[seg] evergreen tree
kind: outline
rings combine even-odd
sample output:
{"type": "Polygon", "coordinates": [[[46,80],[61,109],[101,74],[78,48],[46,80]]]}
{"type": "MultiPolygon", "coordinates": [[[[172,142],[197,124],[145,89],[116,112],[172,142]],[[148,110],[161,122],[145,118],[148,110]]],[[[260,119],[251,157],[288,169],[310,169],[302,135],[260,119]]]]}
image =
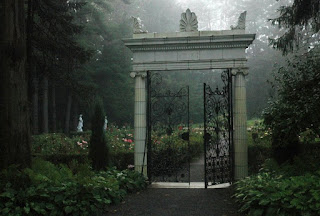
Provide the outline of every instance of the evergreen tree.
{"type": "Polygon", "coordinates": [[[0,55],[0,83],[1,81],[0,90],[0,170],[5,168],[12,164],[20,164],[22,167],[29,166],[31,161],[30,146],[29,108],[27,90],[28,90],[27,75],[25,66],[26,64],[26,39],[25,28],[24,5],[24,0],[6,0],[0,2],[0,18],[3,23],[0,33],[0,42],[1,46],[0,55]]]}
{"type": "Polygon", "coordinates": [[[102,170],[106,168],[108,164],[108,155],[109,151],[108,146],[106,140],[105,132],[103,128],[104,124],[104,120],[105,116],[102,103],[101,100],[98,100],[95,106],[94,114],[92,118],[92,133],[90,141],[89,150],[89,156],[92,161],[92,168],[95,170],[102,170]]]}
{"type": "Polygon", "coordinates": [[[278,25],[278,27],[286,30],[284,34],[280,37],[276,39],[271,39],[271,44],[276,48],[283,51],[286,55],[289,51],[293,51],[295,47],[298,47],[302,45],[311,43],[318,42],[319,38],[320,22],[320,0],[294,0],[293,5],[283,6],[278,9],[280,16],[274,19],[270,19],[274,25],[278,25]]]}

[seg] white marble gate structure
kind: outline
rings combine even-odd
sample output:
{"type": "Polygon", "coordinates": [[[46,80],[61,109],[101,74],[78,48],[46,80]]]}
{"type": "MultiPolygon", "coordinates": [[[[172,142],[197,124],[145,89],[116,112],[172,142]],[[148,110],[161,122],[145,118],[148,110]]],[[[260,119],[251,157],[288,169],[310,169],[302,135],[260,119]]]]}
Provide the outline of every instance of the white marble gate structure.
{"type": "Polygon", "coordinates": [[[144,175],[147,171],[147,155],[144,156],[146,144],[147,112],[146,86],[147,76],[147,71],[173,71],[199,70],[222,69],[232,69],[234,91],[233,110],[234,156],[234,179],[238,180],[248,176],[248,153],[246,127],[247,116],[246,109],[246,84],[245,77],[248,73],[247,61],[245,51],[255,38],[255,34],[245,34],[245,12],[240,15],[237,27],[230,26],[232,30],[212,31],[198,31],[196,16],[188,10],[182,16],[180,23],[180,32],[166,33],[148,33],[143,31],[139,18],[134,18],[134,33],[132,38],[127,39],[123,39],[124,43],[133,53],[132,71],[129,75],[135,79],[135,96],[134,119],[134,135],[135,145],[134,160],[135,170],[141,172],[144,165],[144,175]]]}

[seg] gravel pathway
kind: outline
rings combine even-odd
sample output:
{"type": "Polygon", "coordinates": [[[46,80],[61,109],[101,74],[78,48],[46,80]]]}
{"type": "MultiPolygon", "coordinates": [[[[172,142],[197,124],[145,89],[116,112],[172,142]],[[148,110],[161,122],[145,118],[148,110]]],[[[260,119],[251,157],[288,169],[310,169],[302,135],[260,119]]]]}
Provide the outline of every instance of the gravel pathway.
{"type": "Polygon", "coordinates": [[[216,189],[161,189],[149,188],[144,191],[134,194],[128,195],[122,203],[118,205],[111,206],[107,214],[107,215],[118,216],[192,216],[238,216],[236,205],[231,197],[232,193],[232,188],[216,189]]]}

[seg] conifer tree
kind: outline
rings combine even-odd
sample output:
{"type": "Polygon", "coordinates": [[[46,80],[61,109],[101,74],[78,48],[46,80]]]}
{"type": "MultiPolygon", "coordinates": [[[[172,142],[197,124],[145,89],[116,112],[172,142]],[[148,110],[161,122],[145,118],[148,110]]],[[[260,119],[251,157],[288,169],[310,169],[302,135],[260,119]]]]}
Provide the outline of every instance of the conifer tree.
{"type": "Polygon", "coordinates": [[[109,151],[106,140],[105,132],[103,128],[104,124],[104,116],[105,116],[102,103],[101,100],[98,100],[95,106],[94,115],[93,113],[92,122],[92,132],[91,139],[89,147],[89,156],[92,161],[92,168],[95,170],[102,170],[106,168],[108,164],[108,155],[109,151]]]}
{"type": "Polygon", "coordinates": [[[277,25],[281,29],[286,29],[285,33],[282,36],[275,39],[271,39],[270,41],[274,48],[281,50],[285,55],[289,52],[294,50],[294,48],[311,42],[315,42],[319,40],[320,20],[320,0],[294,0],[293,5],[283,6],[278,9],[280,16],[271,20],[273,25],[277,25]]]}

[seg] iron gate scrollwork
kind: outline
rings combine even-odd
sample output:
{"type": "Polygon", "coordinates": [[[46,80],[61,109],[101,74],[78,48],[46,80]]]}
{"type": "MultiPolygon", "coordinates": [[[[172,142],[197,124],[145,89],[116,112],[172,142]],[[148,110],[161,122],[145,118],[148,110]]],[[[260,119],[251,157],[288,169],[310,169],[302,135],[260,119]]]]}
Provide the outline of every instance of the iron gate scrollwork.
{"type": "Polygon", "coordinates": [[[222,88],[216,87],[213,91],[210,86],[204,83],[204,140],[205,174],[205,187],[212,185],[224,183],[231,183],[233,179],[233,155],[232,151],[233,143],[233,136],[232,129],[233,131],[232,100],[232,78],[230,70],[226,70],[221,73],[221,77],[223,84],[222,88]]]}
{"type": "Polygon", "coordinates": [[[151,181],[166,182],[190,182],[189,128],[189,86],[183,87],[177,90],[173,90],[168,87],[163,75],[157,72],[148,72],[148,80],[147,84],[148,94],[147,118],[148,152],[148,176],[151,181]]]}

